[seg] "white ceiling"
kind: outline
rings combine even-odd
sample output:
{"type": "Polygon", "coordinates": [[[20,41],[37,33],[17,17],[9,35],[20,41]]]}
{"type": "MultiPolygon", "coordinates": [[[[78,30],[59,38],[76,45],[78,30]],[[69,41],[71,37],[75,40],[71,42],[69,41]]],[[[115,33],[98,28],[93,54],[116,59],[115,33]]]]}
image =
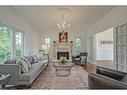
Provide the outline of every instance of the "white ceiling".
{"type": "Polygon", "coordinates": [[[114,8],[116,7],[114,6],[13,6],[13,9],[18,13],[29,21],[33,24],[40,29],[42,30],[40,31],[45,31],[49,32],[53,30],[56,30],[57,28],[57,23],[59,20],[58,16],[57,11],[59,8],[65,8],[69,9],[70,13],[69,20],[70,25],[71,23],[71,28],[72,30],[76,30],[80,29],[85,30],[92,24],[93,24],[97,21],[103,17],[114,8]]]}

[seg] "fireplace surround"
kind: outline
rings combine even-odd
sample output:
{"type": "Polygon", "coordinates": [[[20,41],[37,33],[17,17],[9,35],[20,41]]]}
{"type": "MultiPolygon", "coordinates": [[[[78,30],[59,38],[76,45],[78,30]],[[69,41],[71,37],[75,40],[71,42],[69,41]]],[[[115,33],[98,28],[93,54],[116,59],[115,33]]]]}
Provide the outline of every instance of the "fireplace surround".
{"type": "Polygon", "coordinates": [[[59,60],[61,56],[63,56],[67,58],[67,60],[72,61],[73,49],[73,43],[63,44],[55,43],[53,44],[54,50],[54,55],[53,53],[54,57],[53,55],[54,58],[52,59],[59,60]]]}
{"type": "Polygon", "coordinates": [[[60,57],[66,57],[67,60],[69,60],[69,52],[57,52],[57,60],[60,60],[60,57]]]}

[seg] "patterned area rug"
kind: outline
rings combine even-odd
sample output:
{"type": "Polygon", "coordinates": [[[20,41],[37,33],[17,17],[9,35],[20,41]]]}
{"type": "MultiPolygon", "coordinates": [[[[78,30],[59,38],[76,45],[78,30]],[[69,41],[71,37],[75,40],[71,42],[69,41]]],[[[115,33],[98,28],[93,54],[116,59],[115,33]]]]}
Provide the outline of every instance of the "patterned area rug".
{"type": "Polygon", "coordinates": [[[61,77],[56,75],[55,70],[55,68],[53,66],[54,63],[49,63],[48,67],[47,67],[33,83],[31,87],[31,89],[87,89],[88,79],[88,74],[83,67],[78,65],[74,65],[71,70],[71,75],[66,77],[61,77]]]}

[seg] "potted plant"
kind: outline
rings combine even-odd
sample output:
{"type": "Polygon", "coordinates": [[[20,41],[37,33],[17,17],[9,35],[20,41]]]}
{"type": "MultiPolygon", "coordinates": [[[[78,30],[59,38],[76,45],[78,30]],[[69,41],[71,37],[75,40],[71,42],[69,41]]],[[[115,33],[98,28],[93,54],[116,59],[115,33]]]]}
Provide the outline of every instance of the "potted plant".
{"type": "Polygon", "coordinates": [[[65,64],[67,62],[66,57],[61,57],[60,60],[60,64],[65,64]]]}

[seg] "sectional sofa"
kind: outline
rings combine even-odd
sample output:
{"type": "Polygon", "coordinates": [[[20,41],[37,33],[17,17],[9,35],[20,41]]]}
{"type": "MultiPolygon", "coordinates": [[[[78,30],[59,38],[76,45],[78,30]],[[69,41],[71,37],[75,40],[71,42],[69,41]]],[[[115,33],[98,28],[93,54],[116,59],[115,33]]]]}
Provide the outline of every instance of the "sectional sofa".
{"type": "Polygon", "coordinates": [[[96,68],[96,73],[89,73],[88,76],[88,81],[89,89],[127,89],[127,73],[125,72],[123,72],[116,70],[111,69],[98,66],[96,68]]]}
{"type": "Polygon", "coordinates": [[[16,86],[21,85],[25,85],[30,86],[31,84],[38,76],[48,65],[49,61],[49,59],[47,55],[44,55],[44,56],[35,61],[35,60],[33,56],[25,56],[26,59],[30,62],[32,67],[29,71],[30,72],[24,73],[22,73],[21,67],[18,63],[17,65],[17,60],[9,60],[4,63],[5,64],[0,64],[0,73],[7,73],[11,75],[11,76],[10,80],[8,84],[10,85],[14,85],[16,86]]]}

